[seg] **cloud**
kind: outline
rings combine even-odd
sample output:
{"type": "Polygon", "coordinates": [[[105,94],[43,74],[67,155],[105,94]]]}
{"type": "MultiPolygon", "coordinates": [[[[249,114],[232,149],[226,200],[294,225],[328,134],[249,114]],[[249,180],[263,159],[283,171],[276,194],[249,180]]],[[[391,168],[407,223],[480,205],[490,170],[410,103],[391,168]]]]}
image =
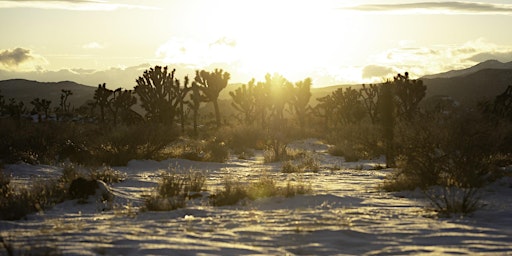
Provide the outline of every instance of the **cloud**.
{"type": "Polygon", "coordinates": [[[379,78],[386,77],[392,75],[396,73],[394,69],[390,67],[381,66],[377,65],[369,65],[365,67],[364,67],[362,71],[362,78],[365,79],[379,78]]]}
{"type": "Polygon", "coordinates": [[[123,8],[124,9],[143,9],[147,10],[154,9],[159,9],[151,6],[143,5],[136,5],[119,3],[115,3],[110,1],[104,0],[58,0],[54,1],[36,0],[0,0],[0,8],[24,8],[47,9],[76,10],[74,11],[111,11],[123,8]]]}
{"type": "Polygon", "coordinates": [[[475,62],[482,62],[488,60],[497,60],[503,62],[508,62],[512,61],[512,49],[511,51],[495,52],[484,52],[476,54],[467,59],[468,60],[475,62]]]}
{"type": "Polygon", "coordinates": [[[101,44],[97,42],[92,42],[82,45],[82,48],[87,49],[101,49],[105,48],[104,45],[101,44]]]}
{"type": "Polygon", "coordinates": [[[464,2],[420,2],[416,3],[388,4],[377,4],[359,5],[341,8],[341,9],[348,10],[368,12],[395,12],[409,14],[420,13],[443,14],[499,14],[512,15],[512,4],[496,4],[486,3],[464,2]]]}
{"type": "Polygon", "coordinates": [[[0,52],[0,64],[1,64],[6,67],[15,67],[24,62],[28,60],[32,59],[31,51],[27,49],[19,48],[15,48],[17,49],[9,50],[4,50],[0,52]]]}
{"type": "Polygon", "coordinates": [[[239,57],[236,41],[223,37],[210,42],[191,39],[189,38],[183,38],[173,37],[159,47],[156,51],[156,56],[161,59],[162,62],[176,64],[185,64],[197,68],[203,68],[216,63],[220,64],[231,63],[238,61],[239,57]]]}

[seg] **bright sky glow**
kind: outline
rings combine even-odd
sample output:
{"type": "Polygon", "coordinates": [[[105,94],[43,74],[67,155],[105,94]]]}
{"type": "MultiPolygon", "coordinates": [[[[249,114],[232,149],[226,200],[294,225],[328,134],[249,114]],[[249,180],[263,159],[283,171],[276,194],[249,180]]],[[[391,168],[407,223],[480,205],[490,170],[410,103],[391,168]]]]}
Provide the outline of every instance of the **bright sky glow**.
{"type": "Polygon", "coordinates": [[[261,81],[266,73],[280,73],[289,80],[296,81],[311,77],[315,86],[349,83],[378,82],[398,72],[409,71],[414,77],[470,66],[488,59],[495,59],[505,62],[512,61],[512,34],[508,32],[508,24],[512,24],[512,4],[508,1],[470,1],[452,2],[401,0],[377,1],[321,0],[317,1],[225,0],[212,1],[206,0],[126,0],[7,1],[0,0],[0,32],[3,36],[0,42],[0,79],[20,77],[41,80],[73,80],[91,85],[107,82],[131,83],[146,68],[153,65],[167,65],[177,68],[178,73],[193,75],[194,70],[222,68],[232,74],[231,82],[247,82],[253,77],[261,81]],[[127,69],[136,73],[127,79],[127,69]]]}

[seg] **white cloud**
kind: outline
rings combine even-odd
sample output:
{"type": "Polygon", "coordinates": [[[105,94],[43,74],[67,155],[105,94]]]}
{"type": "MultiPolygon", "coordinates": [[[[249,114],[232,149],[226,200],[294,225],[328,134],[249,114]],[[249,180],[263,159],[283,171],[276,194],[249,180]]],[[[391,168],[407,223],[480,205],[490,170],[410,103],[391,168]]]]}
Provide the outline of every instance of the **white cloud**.
{"type": "Polygon", "coordinates": [[[142,9],[146,10],[159,9],[155,7],[146,5],[137,5],[118,3],[113,2],[104,0],[57,0],[53,1],[37,0],[0,0],[0,8],[24,8],[47,9],[73,10],[76,11],[111,11],[121,9],[142,9]]]}
{"type": "Polygon", "coordinates": [[[186,64],[192,67],[201,68],[208,66],[214,63],[218,63],[223,64],[236,62],[238,59],[236,41],[223,37],[211,42],[195,40],[194,39],[178,38],[174,37],[162,45],[157,49],[155,54],[163,63],[176,64],[186,64]]]}
{"type": "Polygon", "coordinates": [[[494,14],[512,15],[512,4],[497,4],[491,3],[465,2],[456,2],[453,1],[449,2],[418,2],[410,3],[388,4],[369,4],[344,7],[340,9],[367,12],[384,12],[388,13],[411,14],[421,13],[434,14],[494,14]]]}
{"type": "Polygon", "coordinates": [[[87,49],[101,49],[105,48],[105,46],[97,42],[92,42],[82,45],[82,48],[87,49]]]}

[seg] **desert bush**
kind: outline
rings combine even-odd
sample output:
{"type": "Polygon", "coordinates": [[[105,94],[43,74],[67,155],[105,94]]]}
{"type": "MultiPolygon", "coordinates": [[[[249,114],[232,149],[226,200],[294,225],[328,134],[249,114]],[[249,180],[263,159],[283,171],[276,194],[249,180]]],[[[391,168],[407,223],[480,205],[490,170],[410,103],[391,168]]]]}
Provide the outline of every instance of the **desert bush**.
{"type": "Polygon", "coordinates": [[[470,214],[484,206],[480,201],[479,188],[469,187],[471,188],[463,188],[452,186],[443,186],[441,187],[437,186],[435,187],[431,187],[423,191],[425,195],[429,200],[434,210],[442,217],[449,217],[455,214],[466,215],[470,214]]]}
{"type": "Polygon", "coordinates": [[[262,174],[257,181],[255,181],[251,182],[247,188],[247,195],[249,199],[253,200],[261,198],[273,197],[274,196],[280,195],[280,188],[278,187],[276,182],[274,178],[267,174],[262,174]]]}
{"type": "Polygon", "coordinates": [[[265,147],[266,136],[264,130],[254,125],[236,125],[238,126],[227,127],[223,127],[218,133],[218,138],[223,141],[236,153],[243,152],[249,149],[264,149],[265,147]]]}
{"type": "Polygon", "coordinates": [[[91,170],[90,175],[91,179],[96,180],[100,180],[106,183],[112,184],[113,183],[118,183],[124,181],[126,178],[126,174],[107,166],[103,166],[102,168],[98,169],[93,169],[91,170]]]}
{"type": "Polygon", "coordinates": [[[0,199],[0,219],[11,220],[17,220],[22,218],[31,213],[35,212],[42,211],[66,199],[67,191],[67,185],[57,180],[48,180],[38,179],[33,181],[28,187],[18,187],[14,186],[10,183],[6,185],[0,199]]]}
{"type": "Polygon", "coordinates": [[[185,177],[186,181],[185,186],[185,190],[187,193],[190,192],[198,192],[202,191],[205,187],[206,183],[206,176],[202,172],[193,170],[189,170],[185,177]]]}
{"type": "Polygon", "coordinates": [[[217,191],[215,194],[210,197],[210,201],[212,205],[217,206],[232,205],[237,203],[247,197],[247,192],[245,188],[245,185],[238,180],[234,179],[231,175],[223,178],[222,189],[217,191]]]}
{"type": "Polygon", "coordinates": [[[354,162],[363,159],[370,159],[383,154],[383,148],[379,132],[380,127],[363,122],[358,124],[345,125],[327,136],[327,141],[334,146],[329,148],[329,154],[336,156],[343,156],[347,162],[354,162]]]}
{"type": "Polygon", "coordinates": [[[191,192],[199,192],[204,188],[206,180],[206,176],[199,171],[191,170],[184,174],[177,173],[176,170],[170,170],[161,174],[161,179],[158,185],[152,194],[145,199],[145,210],[156,211],[169,211],[185,207],[186,203],[186,200],[192,196],[191,192]]]}
{"type": "Polygon", "coordinates": [[[299,166],[300,165],[295,164],[290,160],[284,162],[281,168],[281,172],[286,173],[300,173],[304,171],[304,169],[299,166]]]}
{"type": "Polygon", "coordinates": [[[262,174],[258,180],[247,183],[243,183],[239,180],[235,180],[232,176],[225,177],[223,181],[223,188],[211,197],[211,203],[216,206],[231,205],[235,204],[245,199],[253,200],[263,198],[279,196],[291,197],[300,194],[312,193],[311,185],[304,182],[304,180],[300,179],[295,183],[288,181],[286,186],[280,186],[275,180],[275,178],[268,174],[262,174]]]}
{"type": "Polygon", "coordinates": [[[222,141],[218,140],[217,138],[213,138],[213,139],[207,141],[205,147],[204,146],[205,157],[204,161],[215,162],[225,162],[228,160],[229,156],[229,149],[226,144],[222,141]]]}
{"type": "Polygon", "coordinates": [[[402,125],[399,133],[398,142],[400,155],[397,162],[398,166],[397,173],[392,178],[401,180],[400,182],[408,181],[412,187],[426,188],[430,186],[439,185],[443,186],[452,185],[459,187],[480,187],[486,184],[488,178],[496,169],[490,160],[495,151],[495,141],[500,138],[494,134],[492,129],[471,113],[464,113],[464,115],[454,116],[449,118],[427,117],[402,125]]]}

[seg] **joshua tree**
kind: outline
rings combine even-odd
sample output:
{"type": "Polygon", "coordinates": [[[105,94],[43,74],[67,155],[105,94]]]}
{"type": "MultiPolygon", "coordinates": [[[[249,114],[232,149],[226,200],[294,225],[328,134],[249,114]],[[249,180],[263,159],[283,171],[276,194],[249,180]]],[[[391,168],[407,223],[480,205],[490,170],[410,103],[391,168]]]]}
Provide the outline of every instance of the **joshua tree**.
{"type": "Polygon", "coordinates": [[[215,72],[208,72],[204,70],[196,71],[195,82],[200,85],[202,90],[208,101],[212,102],[214,106],[216,119],[217,127],[221,127],[221,119],[220,112],[218,104],[218,100],[219,94],[227,85],[231,75],[227,72],[225,72],[221,69],[215,69],[215,72]]]}
{"type": "Polygon", "coordinates": [[[359,99],[359,93],[355,90],[349,87],[344,90],[341,87],[332,93],[332,98],[335,102],[335,106],[334,111],[338,122],[342,124],[355,124],[361,121],[364,117],[364,110],[362,104],[359,99]]]}
{"type": "Polygon", "coordinates": [[[121,121],[127,121],[128,117],[131,112],[131,107],[137,103],[137,98],[133,94],[133,90],[122,90],[120,87],[113,92],[113,98],[109,101],[111,101],[111,105],[110,109],[112,110],[114,126],[118,125],[117,124],[117,119],[120,113],[121,115],[121,121]]]}
{"type": "Polygon", "coordinates": [[[254,89],[255,87],[255,81],[253,78],[247,85],[243,83],[242,87],[238,88],[234,91],[229,92],[230,95],[233,101],[232,101],[231,105],[244,116],[243,120],[245,124],[250,124],[254,121],[255,101],[254,89]]]}
{"type": "Polygon", "coordinates": [[[61,117],[70,113],[70,103],[67,102],[69,97],[69,96],[73,95],[72,91],[70,90],[66,90],[62,89],[61,92],[59,107],[57,107],[55,112],[57,113],[57,120],[63,118],[61,117]]]}
{"type": "Polygon", "coordinates": [[[334,111],[336,104],[336,103],[333,98],[331,93],[331,95],[327,95],[323,97],[317,98],[319,102],[313,109],[314,114],[319,117],[324,119],[324,127],[327,131],[329,128],[329,123],[334,121],[332,120],[334,116],[334,111]]]}
{"type": "Polygon", "coordinates": [[[411,120],[418,111],[418,106],[420,101],[425,97],[426,93],[426,86],[424,85],[422,80],[410,80],[408,72],[403,75],[399,74],[394,78],[395,96],[397,117],[407,120],[411,120]]]}
{"type": "Polygon", "coordinates": [[[143,76],[136,79],[137,85],[135,88],[135,92],[139,97],[141,101],[141,105],[146,111],[146,118],[155,122],[173,124],[175,117],[178,112],[180,87],[178,80],[174,78],[175,70],[174,68],[169,74],[167,67],[154,66],[156,67],[148,70],[144,71],[143,76]]]}
{"type": "Polygon", "coordinates": [[[372,124],[375,124],[377,120],[378,111],[377,110],[377,104],[379,92],[379,86],[377,85],[371,84],[367,86],[363,84],[361,90],[360,88],[359,93],[367,113],[371,120],[372,124]]]}
{"type": "Polygon", "coordinates": [[[308,108],[308,104],[312,94],[310,90],[312,82],[310,78],[306,78],[305,80],[297,82],[293,88],[293,92],[291,100],[291,104],[298,119],[301,129],[304,129],[307,112],[308,108]]]}
{"type": "Polygon", "coordinates": [[[34,107],[34,111],[37,113],[38,117],[38,122],[40,122],[42,121],[42,117],[41,116],[43,112],[45,115],[45,119],[49,118],[48,117],[48,110],[51,103],[51,101],[44,99],[35,98],[35,99],[30,102],[34,107]]]}
{"type": "Polygon", "coordinates": [[[186,96],[187,96],[191,89],[188,85],[189,84],[189,80],[188,76],[185,76],[184,81],[184,85],[179,91],[178,97],[179,103],[179,113],[182,132],[185,132],[185,106],[187,103],[186,96]]]}
{"type": "Polygon", "coordinates": [[[278,74],[271,75],[267,74],[265,78],[265,82],[270,89],[270,98],[272,106],[271,113],[274,118],[278,123],[282,123],[284,120],[284,111],[285,105],[291,101],[291,97],[293,88],[293,84],[291,83],[282,76],[278,74]]]}
{"type": "Polygon", "coordinates": [[[207,101],[207,97],[202,94],[200,87],[197,82],[193,81],[190,89],[192,93],[190,95],[190,101],[187,102],[190,108],[192,109],[193,113],[193,121],[194,135],[197,135],[197,121],[199,113],[200,104],[207,101]]]}
{"type": "Polygon", "coordinates": [[[100,122],[103,123],[105,122],[105,109],[111,108],[111,101],[110,97],[115,93],[111,90],[106,88],[106,84],[104,82],[103,84],[99,84],[97,89],[95,90],[94,97],[94,107],[99,106],[100,110],[100,122]]]}
{"type": "Polygon", "coordinates": [[[379,97],[380,101],[379,103],[379,107],[381,118],[381,122],[383,129],[383,137],[385,144],[385,151],[386,163],[387,167],[395,167],[394,140],[395,114],[394,93],[394,88],[393,83],[388,81],[381,86],[381,92],[379,97]]]}

